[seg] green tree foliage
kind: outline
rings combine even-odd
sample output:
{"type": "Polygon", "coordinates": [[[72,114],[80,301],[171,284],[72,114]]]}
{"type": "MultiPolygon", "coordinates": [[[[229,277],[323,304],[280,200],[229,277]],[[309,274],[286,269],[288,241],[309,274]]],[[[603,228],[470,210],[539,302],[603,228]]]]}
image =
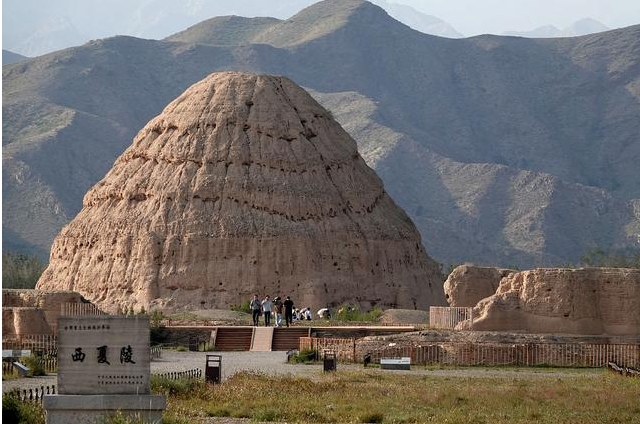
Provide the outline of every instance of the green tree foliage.
{"type": "Polygon", "coordinates": [[[155,310],[150,313],[150,341],[152,345],[160,345],[166,342],[168,336],[168,332],[166,328],[162,323],[162,320],[165,318],[162,312],[163,311],[155,310]]]}
{"type": "Polygon", "coordinates": [[[46,266],[35,256],[7,252],[3,252],[2,261],[2,288],[25,289],[33,289],[46,266]]]}
{"type": "Polygon", "coordinates": [[[598,267],[609,267],[632,268],[640,268],[640,249],[615,250],[607,251],[597,247],[591,249],[581,257],[581,264],[585,266],[598,267]]]}
{"type": "Polygon", "coordinates": [[[338,310],[335,317],[338,321],[343,321],[370,322],[377,321],[383,312],[377,307],[375,307],[371,310],[367,312],[361,311],[358,305],[352,305],[345,302],[338,310]]]}
{"type": "Polygon", "coordinates": [[[250,301],[248,300],[244,300],[239,306],[237,305],[232,305],[231,307],[231,311],[242,312],[250,314],[252,313],[250,306],[250,301]]]}

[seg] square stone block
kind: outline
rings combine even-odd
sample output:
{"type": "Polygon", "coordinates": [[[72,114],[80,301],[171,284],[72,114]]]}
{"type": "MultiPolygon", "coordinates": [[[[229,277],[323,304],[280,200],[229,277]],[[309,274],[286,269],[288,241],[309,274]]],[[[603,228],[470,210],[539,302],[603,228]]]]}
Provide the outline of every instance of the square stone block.
{"type": "Polygon", "coordinates": [[[166,407],[166,398],[162,395],[44,395],[43,400],[43,407],[46,412],[46,424],[89,424],[106,417],[120,413],[140,419],[146,423],[161,423],[163,411],[166,407]]]}

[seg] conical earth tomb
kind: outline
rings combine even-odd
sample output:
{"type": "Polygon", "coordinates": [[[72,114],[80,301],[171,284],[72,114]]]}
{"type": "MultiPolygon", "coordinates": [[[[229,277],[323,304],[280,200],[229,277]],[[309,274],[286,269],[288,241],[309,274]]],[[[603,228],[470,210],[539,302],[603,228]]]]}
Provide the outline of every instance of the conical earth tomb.
{"type": "Polygon", "coordinates": [[[228,309],[250,299],[253,294],[290,296],[298,307],[320,308],[349,302],[367,310],[371,307],[425,309],[432,305],[444,305],[443,278],[436,263],[426,254],[414,224],[385,192],[382,182],[357,152],[356,143],[308,93],[287,78],[235,72],[214,73],[189,88],[142,129],[104,178],[85,194],[82,210],[57,236],[52,247],[49,265],[37,284],[40,290],[75,290],[108,312],[146,309],[182,310],[216,308],[228,309]]]}

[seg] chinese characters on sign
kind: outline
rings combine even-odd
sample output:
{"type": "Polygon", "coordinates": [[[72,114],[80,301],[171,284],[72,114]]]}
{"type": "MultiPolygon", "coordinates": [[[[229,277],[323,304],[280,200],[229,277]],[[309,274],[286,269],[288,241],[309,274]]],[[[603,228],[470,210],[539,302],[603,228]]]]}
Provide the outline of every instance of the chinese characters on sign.
{"type": "MultiPolygon", "coordinates": [[[[133,361],[133,350],[131,346],[127,345],[126,347],[122,347],[120,351],[120,364],[128,363],[135,364],[135,361],[133,361]]],[[[97,357],[97,363],[104,363],[108,365],[111,365],[107,358],[108,347],[107,345],[103,345],[96,348],[98,352],[97,357]]],[[[82,347],[77,347],[71,356],[73,362],[84,362],[86,355],[82,350],[82,347]]]]}
{"type": "Polygon", "coordinates": [[[82,352],[82,348],[80,347],[79,347],[75,349],[75,353],[72,354],[72,360],[75,362],[79,361],[82,362],[84,361],[86,354],[82,352]]]}
{"type": "Polygon", "coordinates": [[[135,364],[135,363],[132,359],[132,349],[130,345],[129,344],[126,348],[124,347],[121,348],[120,358],[120,362],[123,363],[130,363],[135,364]]]}

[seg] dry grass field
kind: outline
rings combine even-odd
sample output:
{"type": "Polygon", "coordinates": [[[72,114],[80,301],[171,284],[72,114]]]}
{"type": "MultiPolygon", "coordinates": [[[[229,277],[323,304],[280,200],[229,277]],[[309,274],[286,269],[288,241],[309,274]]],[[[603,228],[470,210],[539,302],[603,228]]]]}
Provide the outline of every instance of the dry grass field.
{"type": "Polygon", "coordinates": [[[163,423],[234,423],[239,422],[316,423],[483,423],[489,424],[510,423],[593,423],[640,423],[640,379],[627,378],[602,370],[567,370],[541,369],[534,372],[523,370],[521,374],[512,370],[493,370],[487,373],[461,373],[454,369],[431,375],[427,373],[391,373],[376,369],[354,371],[321,373],[314,377],[279,376],[251,373],[238,373],[222,384],[213,386],[191,383],[154,382],[156,390],[169,394],[169,404],[163,423]]]}

